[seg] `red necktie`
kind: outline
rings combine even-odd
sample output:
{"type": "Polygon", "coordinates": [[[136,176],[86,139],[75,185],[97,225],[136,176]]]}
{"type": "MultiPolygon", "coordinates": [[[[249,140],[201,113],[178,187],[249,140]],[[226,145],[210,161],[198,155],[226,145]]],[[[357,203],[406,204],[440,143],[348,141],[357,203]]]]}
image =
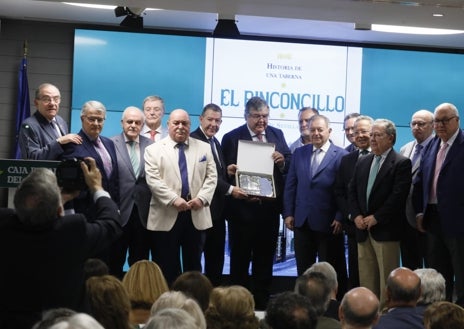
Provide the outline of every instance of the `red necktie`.
{"type": "Polygon", "coordinates": [[[155,136],[157,133],[157,131],[155,130],[150,130],[150,138],[153,142],[155,140],[155,136]]]}

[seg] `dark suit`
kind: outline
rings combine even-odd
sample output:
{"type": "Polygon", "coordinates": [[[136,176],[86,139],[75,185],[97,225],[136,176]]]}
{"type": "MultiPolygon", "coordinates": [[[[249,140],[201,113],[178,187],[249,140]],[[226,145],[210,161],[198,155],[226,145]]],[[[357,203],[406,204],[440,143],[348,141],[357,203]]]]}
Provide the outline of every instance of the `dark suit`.
{"type": "Polygon", "coordinates": [[[415,307],[398,307],[389,310],[388,312],[380,316],[378,323],[374,325],[373,329],[398,329],[402,328],[413,329],[424,329],[423,318],[417,311],[415,307]]]}
{"type": "MultiPolygon", "coordinates": [[[[258,309],[265,309],[269,296],[269,291],[272,279],[272,271],[278,233],[280,214],[282,210],[282,196],[284,185],[284,173],[289,169],[291,154],[282,131],[269,125],[264,132],[268,143],[275,143],[275,150],[281,153],[285,158],[285,165],[282,171],[275,165],[273,173],[277,197],[274,199],[255,202],[230,198],[227,207],[227,216],[229,227],[229,234],[231,253],[231,283],[242,285],[251,289],[258,309]],[[252,281],[249,285],[248,269],[251,259],[252,264],[252,281]]],[[[245,124],[224,135],[222,142],[222,147],[226,165],[237,164],[238,140],[253,140],[246,124],[245,124]]]]}
{"type": "MultiPolygon", "coordinates": [[[[204,249],[205,265],[205,275],[210,279],[214,286],[219,286],[222,282],[222,275],[224,263],[225,228],[225,223],[224,210],[226,195],[231,185],[227,180],[227,168],[224,159],[221,147],[217,139],[213,137],[216,148],[217,154],[214,158],[218,175],[218,179],[216,189],[210,207],[211,215],[213,223],[213,227],[207,230],[206,239],[204,249]]],[[[209,144],[209,141],[199,126],[190,136],[209,144]]]]}
{"type": "Polygon", "coordinates": [[[339,263],[345,263],[343,248],[343,235],[333,235],[331,225],[334,220],[341,222],[342,216],[337,207],[334,190],[335,181],[341,158],[348,153],[343,149],[329,142],[329,147],[315,173],[311,173],[311,165],[314,146],[310,144],[297,148],[293,154],[285,185],[283,218],[290,216],[294,217],[295,244],[295,252],[298,276],[302,274],[316,262],[316,256],[321,261],[326,261],[332,264],[336,269],[337,273],[346,279],[346,266],[335,266],[339,263]]]}
{"type": "MultiPolygon", "coordinates": [[[[24,120],[21,126],[18,139],[21,151],[21,156],[23,159],[44,160],[56,160],[63,154],[63,147],[55,140],[57,139],[56,132],[48,120],[37,111],[31,116],[24,120]]],[[[55,118],[62,135],[68,134],[68,127],[65,121],[58,115],[55,118]]]]}
{"type": "Polygon", "coordinates": [[[123,236],[113,245],[111,261],[113,263],[112,268],[121,270],[118,276],[122,277],[122,269],[125,263],[127,250],[129,250],[128,261],[129,266],[141,259],[149,259],[151,231],[146,230],[151,194],[151,192],[146,182],[144,164],[144,152],[146,147],[154,142],[144,136],[139,136],[139,150],[140,152],[138,177],[134,172],[131,162],[124,133],[111,137],[114,144],[116,151],[118,166],[120,206],[121,218],[123,229],[123,236]]]}
{"type": "Polygon", "coordinates": [[[460,129],[456,138],[449,149],[438,177],[436,193],[438,203],[429,207],[430,191],[434,175],[436,158],[441,141],[437,136],[430,142],[423,155],[419,172],[414,186],[413,199],[416,212],[424,214],[424,222],[427,232],[427,258],[429,266],[442,273],[446,280],[447,298],[451,300],[453,285],[453,274],[455,279],[457,299],[456,303],[464,306],[464,221],[462,217],[464,213],[464,195],[462,191],[464,184],[463,168],[464,164],[464,134],[460,129]]]}
{"type": "Polygon", "coordinates": [[[359,151],[356,150],[342,157],[340,164],[335,185],[337,204],[343,216],[343,224],[345,232],[347,236],[348,246],[348,257],[349,279],[349,289],[359,286],[358,257],[356,235],[356,228],[350,213],[348,196],[349,194],[349,185],[354,173],[355,167],[359,157],[359,151]]]}
{"type": "Polygon", "coordinates": [[[79,311],[83,311],[83,270],[84,262],[109,246],[112,241],[122,232],[118,222],[120,218],[116,204],[107,197],[100,197],[95,204],[99,214],[95,221],[91,223],[81,214],[69,215],[57,219],[47,226],[39,228],[32,228],[19,222],[14,210],[8,209],[0,209],[0,249],[3,266],[0,277],[0,328],[10,329],[17,328],[23,329],[30,328],[40,317],[42,311],[52,308],[65,307],[79,311]]]}
{"type": "Polygon", "coordinates": [[[385,281],[391,271],[399,265],[399,243],[403,222],[406,221],[405,206],[411,183],[411,160],[391,149],[386,156],[377,175],[368,200],[366,194],[370,170],[374,155],[370,154],[359,158],[350,187],[349,199],[351,218],[355,219],[359,215],[364,216],[373,215],[378,223],[368,231],[356,228],[356,236],[358,243],[358,253],[360,284],[369,288],[380,297],[382,302],[384,299],[385,281]]]}

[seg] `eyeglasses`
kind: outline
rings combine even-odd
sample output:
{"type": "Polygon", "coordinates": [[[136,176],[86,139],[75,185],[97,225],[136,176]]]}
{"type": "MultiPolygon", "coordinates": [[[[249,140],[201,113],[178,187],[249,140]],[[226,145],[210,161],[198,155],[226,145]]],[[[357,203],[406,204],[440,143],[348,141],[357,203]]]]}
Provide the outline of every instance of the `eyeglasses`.
{"type": "Polygon", "coordinates": [[[106,119],[105,118],[101,118],[93,117],[84,116],[85,119],[90,123],[95,123],[95,122],[99,124],[104,123],[102,122],[106,119]]]}
{"type": "Polygon", "coordinates": [[[46,105],[50,104],[52,101],[57,104],[59,104],[61,100],[61,97],[59,96],[50,97],[48,96],[43,96],[39,98],[41,102],[42,102],[46,105]]]}
{"type": "Polygon", "coordinates": [[[250,117],[255,120],[261,120],[259,119],[267,120],[269,118],[269,114],[262,114],[264,115],[256,114],[249,114],[248,117],[250,117]]]}
{"type": "Polygon", "coordinates": [[[453,119],[458,117],[457,116],[453,116],[449,118],[439,119],[435,119],[433,123],[435,124],[433,125],[437,125],[441,124],[446,125],[453,119]]]}
{"type": "Polygon", "coordinates": [[[411,121],[413,122],[409,122],[411,123],[409,124],[412,129],[415,125],[416,126],[420,128],[422,128],[426,126],[428,124],[433,122],[417,121],[411,121]]]}

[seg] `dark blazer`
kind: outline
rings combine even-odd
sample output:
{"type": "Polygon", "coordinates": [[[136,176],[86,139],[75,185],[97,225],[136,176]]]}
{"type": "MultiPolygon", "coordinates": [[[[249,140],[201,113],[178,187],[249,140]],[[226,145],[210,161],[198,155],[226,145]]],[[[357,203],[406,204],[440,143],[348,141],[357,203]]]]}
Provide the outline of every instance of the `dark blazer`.
{"type": "MultiPolygon", "coordinates": [[[[112,163],[112,171],[110,176],[108,177],[105,171],[103,162],[100,156],[94,147],[94,144],[84,132],[81,129],[78,134],[82,137],[82,144],[76,144],[70,143],[63,146],[64,150],[64,153],[61,158],[63,159],[80,158],[90,157],[94,158],[102,176],[102,185],[103,189],[109,192],[113,201],[115,201],[119,206],[119,178],[117,158],[114,144],[112,140],[106,137],[100,136],[102,142],[111,157],[112,163]]],[[[76,212],[84,213],[90,220],[95,217],[92,197],[89,191],[83,191],[79,197],[74,200],[74,208],[76,212]]]]}
{"type": "Polygon", "coordinates": [[[140,157],[139,176],[136,177],[133,169],[124,136],[124,132],[111,138],[115,145],[118,166],[120,206],[122,225],[126,225],[130,217],[134,204],[137,205],[140,220],[143,226],[146,228],[150,202],[151,198],[151,192],[146,182],[145,173],[144,151],[147,146],[153,143],[152,140],[143,136],[139,136],[140,157]]]}
{"type": "Polygon", "coordinates": [[[339,168],[337,172],[337,176],[335,186],[335,191],[337,203],[338,207],[341,212],[344,220],[348,219],[350,212],[349,202],[348,198],[349,192],[349,184],[354,174],[355,167],[359,157],[359,153],[357,150],[343,156],[340,162],[339,168]]]}
{"type": "MultiPolygon", "coordinates": [[[[265,131],[267,142],[275,144],[275,150],[281,153],[285,158],[285,165],[282,171],[275,165],[273,173],[277,198],[265,201],[270,212],[282,213],[282,197],[284,186],[284,177],[290,165],[291,153],[286,142],[282,130],[268,126],[265,131]]],[[[246,124],[239,127],[236,128],[224,135],[221,143],[226,165],[235,164],[237,163],[238,140],[247,140],[251,141],[252,137],[246,124]]],[[[249,212],[249,208],[256,207],[252,203],[241,200],[230,198],[228,213],[229,217],[233,217],[250,220],[253,220],[253,214],[249,212]]],[[[231,177],[230,182],[235,185],[235,177],[231,177]]],[[[255,159],[258,161],[261,159],[255,159]]]]}
{"type": "Polygon", "coordinates": [[[350,153],[356,150],[357,150],[357,148],[355,144],[354,143],[350,143],[349,145],[345,147],[345,150],[350,153]]]}
{"type": "Polygon", "coordinates": [[[390,310],[386,313],[380,316],[378,323],[374,325],[373,329],[398,329],[402,328],[413,329],[422,329],[424,328],[422,316],[418,313],[415,307],[398,307],[390,310]]]}
{"type": "MultiPolygon", "coordinates": [[[[50,122],[37,111],[31,116],[24,120],[20,128],[18,139],[21,151],[21,156],[23,159],[46,160],[56,160],[63,154],[63,148],[56,140],[57,138],[54,129],[50,124],[50,122]]],[[[62,135],[68,134],[68,127],[66,122],[58,115],[55,118],[57,124],[61,131],[62,135]]]]}
{"type": "MultiPolygon", "coordinates": [[[[225,197],[231,185],[227,180],[227,167],[225,163],[223,154],[221,146],[218,140],[214,136],[213,139],[216,147],[218,159],[215,158],[216,168],[218,176],[217,186],[216,187],[212,202],[210,206],[212,220],[219,220],[223,219],[223,213],[225,202],[225,197]]],[[[209,144],[209,140],[208,139],[200,128],[199,126],[196,130],[190,133],[190,136],[197,139],[209,144]]]]}
{"type": "MultiPolygon", "coordinates": [[[[350,205],[350,212],[353,219],[358,215],[367,216],[373,214],[378,223],[371,228],[370,232],[373,238],[378,241],[399,241],[403,221],[406,221],[405,206],[411,183],[411,163],[410,159],[403,156],[391,149],[383,163],[376,177],[376,178],[367,204],[366,193],[371,164],[374,158],[374,154],[370,154],[360,158],[357,163],[352,181],[350,185],[349,201],[350,205]]],[[[366,230],[362,230],[356,229],[357,242],[362,242],[366,240],[368,233],[366,230]]]]}
{"type": "Polygon", "coordinates": [[[311,163],[314,146],[310,144],[295,149],[286,180],[284,196],[284,208],[283,217],[293,216],[295,220],[295,227],[301,227],[308,223],[310,228],[315,231],[327,233],[331,232],[330,226],[334,219],[341,221],[342,217],[337,207],[334,190],[334,186],[338,168],[342,157],[347,154],[347,151],[330,143],[328,150],[315,173],[311,173],[311,163]]]}
{"type": "Polygon", "coordinates": [[[110,199],[106,197],[101,197],[96,201],[97,219],[91,223],[81,214],[68,215],[53,221],[47,226],[39,228],[33,228],[20,223],[13,209],[0,209],[0,249],[3,266],[0,275],[0,328],[31,328],[32,324],[39,319],[41,311],[57,307],[66,307],[76,310],[81,311],[84,284],[83,279],[83,270],[84,262],[109,246],[121,233],[120,218],[116,204],[110,199]]]}
{"type": "MultiPolygon", "coordinates": [[[[464,233],[464,221],[456,219],[456,215],[464,213],[464,194],[461,192],[464,185],[464,177],[463,173],[464,163],[464,132],[460,130],[453,144],[448,151],[440,172],[437,183],[437,195],[438,203],[437,205],[444,234],[448,236],[462,236],[464,233]]],[[[425,213],[426,207],[429,201],[429,194],[434,175],[436,155],[439,149],[441,140],[436,136],[428,145],[423,154],[419,171],[414,185],[413,196],[414,207],[417,213],[425,213]]]]}

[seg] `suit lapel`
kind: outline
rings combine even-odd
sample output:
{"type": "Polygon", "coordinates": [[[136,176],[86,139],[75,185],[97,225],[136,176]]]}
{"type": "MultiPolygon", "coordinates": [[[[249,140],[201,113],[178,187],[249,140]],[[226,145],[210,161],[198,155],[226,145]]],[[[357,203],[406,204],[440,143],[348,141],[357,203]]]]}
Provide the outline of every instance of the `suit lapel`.
{"type": "Polygon", "coordinates": [[[316,177],[327,165],[331,163],[333,158],[334,158],[337,151],[335,150],[334,149],[333,145],[331,144],[324,157],[322,161],[319,165],[313,177],[316,177]]]}
{"type": "Polygon", "coordinates": [[[458,149],[461,148],[461,144],[464,142],[463,133],[464,132],[460,131],[448,152],[442,166],[441,171],[445,169],[446,169],[447,166],[458,153],[458,149]]]}

